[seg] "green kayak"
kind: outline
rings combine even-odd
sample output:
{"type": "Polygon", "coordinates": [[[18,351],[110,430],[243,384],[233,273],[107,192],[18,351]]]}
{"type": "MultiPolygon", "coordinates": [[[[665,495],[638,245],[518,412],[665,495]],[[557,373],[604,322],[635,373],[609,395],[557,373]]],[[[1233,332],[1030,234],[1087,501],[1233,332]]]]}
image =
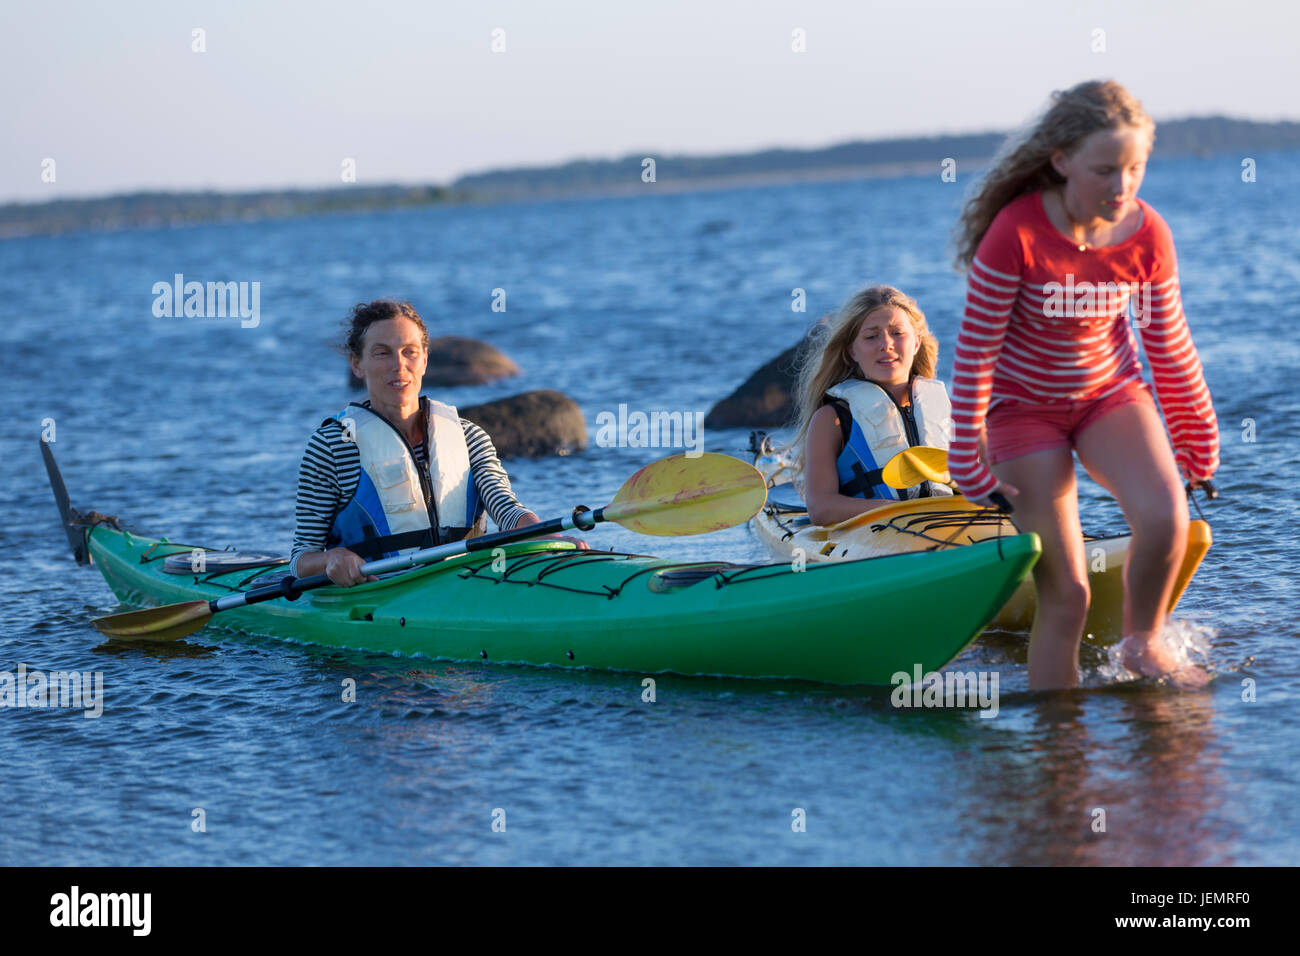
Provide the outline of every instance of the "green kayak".
{"type": "MultiPolygon", "coordinates": [[[[1022,534],[954,549],[791,568],[790,564],[685,563],[615,552],[578,550],[564,541],[521,542],[487,553],[462,555],[346,589],[330,587],[226,611],[213,617],[209,626],[321,645],[441,659],[623,670],[629,672],[801,679],[842,684],[889,684],[895,672],[934,671],[947,664],[981,633],[1030,570],[1041,550],[1036,535],[1022,534]]],[[[266,583],[284,571],[284,559],[252,558],[146,538],[98,524],[85,532],[90,556],[121,603],[141,607],[217,598],[266,583]]]]}

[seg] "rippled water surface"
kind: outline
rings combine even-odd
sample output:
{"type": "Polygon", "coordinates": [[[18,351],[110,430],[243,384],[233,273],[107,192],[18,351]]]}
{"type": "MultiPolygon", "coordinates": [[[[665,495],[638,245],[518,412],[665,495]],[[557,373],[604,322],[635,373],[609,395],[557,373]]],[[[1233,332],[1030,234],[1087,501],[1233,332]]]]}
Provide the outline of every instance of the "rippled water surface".
{"type": "MultiPolygon", "coordinates": [[[[0,333],[6,413],[0,435],[6,496],[0,668],[102,671],[106,709],[99,720],[68,709],[0,709],[0,864],[460,863],[1291,864],[1300,860],[1295,553],[1300,288],[1299,155],[1261,154],[1258,183],[1241,183],[1239,156],[1154,164],[1142,193],[1169,221],[1178,245],[1185,303],[1221,420],[1223,498],[1206,509],[1217,540],[1176,614],[1179,628],[1207,639],[1216,680],[1201,694],[1114,681],[1097,652],[1086,657],[1085,691],[1057,696],[1027,693],[1024,636],[988,634],[953,665],[1000,673],[1000,713],[894,710],[885,691],[802,684],[660,677],[654,704],[641,701],[641,676],[398,659],[203,631],[175,649],[105,647],[87,619],[117,606],[97,571],[72,564],[42,470],[36,441],[47,418],[74,504],[120,515],[131,527],[189,542],[287,549],[297,462],[309,431],[348,398],[342,361],[329,349],[349,305],[385,294],[411,298],[438,334],[468,335],[494,342],[524,367],[520,379],[437,393],[462,405],[534,388],[559,388],[581,403],[594,438],[599,411],[629,408],[704,411],[862,283],[891,282],[918,298],[940,340],[946,376],[964,290],[945,247],[961,188],[928,179],[850,182],[625,199],[477,207],[0,242],[0,333]],[[153,317],[151,287],[173,277],[261,282],[260,323],[153,317]],[[807,314],[790,311],[793,288],[807,291],[807,314]],[[357,703],[341,702],[344,679],[357,680],[357,703]],[[490,310],[495,288],[506,289],[507,311],[490,310]],[[806,832],[791,831],[793,809],[806,811],[806,832]],[[492,831],[494,809],[505,810],[506,832],[492,831]]],[[[606,501],[656,450],[594,448],[583,455],[508,464],[521,499],[544,516],[606,501]]],[[[745,527],[695,539],[646,539],[609,527],[598,532],[604,546],[692,559],[763,560],[764,552],[745,527]]],[[[1085,525],[1098,531],[1123,526],[1115,505],[1084,480],[1085,525]]],[[[706,449],[742,454],[745,432],[707,432],[706,449]]]]}

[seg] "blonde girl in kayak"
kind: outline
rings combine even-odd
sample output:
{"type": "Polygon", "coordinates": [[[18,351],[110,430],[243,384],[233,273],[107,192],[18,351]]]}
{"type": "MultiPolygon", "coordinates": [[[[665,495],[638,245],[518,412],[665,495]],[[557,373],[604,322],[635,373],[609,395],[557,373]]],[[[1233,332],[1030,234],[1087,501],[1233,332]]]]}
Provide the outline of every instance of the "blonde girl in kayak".
{"type": "Polygon", "coordinates": [[[410,303],[378,300],[352,309],[346,348],[353,373],[365,383],[369,397],[328,418],[311,436],[300,466],[296,503],[296,526],[289,570],[299,577],[325,572],[339,586],[352,586],[365,579],[359,569],[367,560],[483,534],[486,514],[504,531],[535,524],[540,520],[517,500],[489,436],[478,426],[459,416],[454,407],[420,396],[430,340],[424,323],[410,303]]]}
{"type": "Polygon", "coordinates": [[[1122,659],[1128,670],[1185,685],[1205,683],[1205,673],[1179,660],[1161,639],[1175,576],[1185,550],[1188,520],[1182,477],[1194,486],[1212,477],[1218,465],[1218,422],[1181,306],[1176,256],[1169,228],[1156,211],[1137,196],[1154,139],[1154,124],[1135,98],[1118,83],[1093,81],[1054,94],[1050,106],[1027,136],[997,160],[965,207],[958,229],[958,265],[968,270],[966,306],[954,352],[951,476],[965,495],[982,504],[997,490],[1012,500],[1018,525],[1041,536],[1043,553],[1034,570],[1038,601],[1029,652],[1029,684],[1034,689],[1076,686],[1078,650],[1090,598],[1072,451],[1095,480],[1115,496],[1133,532],[1126,562],[1122,659]],[[1130,308],[1149,361],[1172,447],[1142,372],[1128,317],[1130,308]],[[986,431],[987,464],[977,454],[982,431],[986,431]]]}
{"type": "Polygon", "coordinates": [[[907,446],[926,445],[947,448],[951,409],[944,385],[934,378],[938,347],[916,302],[891,286],[877,286],[860,290],[843,305],[831,324],[813,329],[814,343],[804,352],[797,389],[797,432],[793,440],[810,521],[828,526],[904,498],[952,494],[948,488],[928,482],[900,492],[884,484],[879,471],[888,459],[907,446]]]}

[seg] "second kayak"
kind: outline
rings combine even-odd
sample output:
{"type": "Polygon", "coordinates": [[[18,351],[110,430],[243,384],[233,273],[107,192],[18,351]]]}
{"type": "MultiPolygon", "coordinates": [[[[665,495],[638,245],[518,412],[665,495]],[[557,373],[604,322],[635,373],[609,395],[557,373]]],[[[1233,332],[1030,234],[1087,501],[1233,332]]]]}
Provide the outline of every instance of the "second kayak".
{"type": "MultiPolygon", "coordinates": [[[[770,553],[779,558],[817,563],[831,563],[905,553],[944,551],[1018,533],[1009,517],[973,504],[960,495],[912,499],[890,504],[831,526],[813,525],[793,487],[788,459],[763,446],[759,436],[754,465],[769,482],[768,502],[752,521],[753,531],[770,553]]],[[[1085,559],[1088,565],[1091,600],[1084,633],[1105,644],[1121,638],[1123,602],[1123,568],[1132,535],[1084,536],[1085,559]]],[[[1032,578],[1027,578],[998,612],[989,626],[1002,630],[1028,631],[1032,625],[1037,602],[1032,578]]],[[[1209,525],[1204,520],[1192,520],[1189,527],[1188,544],[1168,609],[1173,611],[1212,542],[1209,525]]]]}

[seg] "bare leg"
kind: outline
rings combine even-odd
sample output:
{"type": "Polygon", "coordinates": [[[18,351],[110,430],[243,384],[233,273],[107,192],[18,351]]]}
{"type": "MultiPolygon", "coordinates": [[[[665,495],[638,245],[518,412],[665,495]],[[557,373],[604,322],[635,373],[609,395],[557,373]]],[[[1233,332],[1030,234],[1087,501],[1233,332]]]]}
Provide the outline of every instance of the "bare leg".
{"type": "Polygon", "coordinates": [[[1014,501],[1016,523],[1022,530],[1038,533],[1044,551],[1032,571],[1038,598],[1029,651],[1029,678],[1031,690],[1075,687],[1078,682],[1078,653],[1089,602],[1089,591],[1078,508],[1073,456],[1068,448],[1031,453],[1003,462],[992,468],[999,478],[1021,489],[1014,501]]]}
{"type": "Polygon", "coordinates": [[[1182,485],[1171,448],[1156,410],[1143,402],[1118,407],[1102,416],[1075,440],[1079,458],[1092,477],[1116,497],[1133,534],[1124,569],[1124,624],[1123,663],[1129,669],[1152,677],[1171,675],[1176,684],[1190,687],[1206,683],[1206,674],[1191,665],[1182,666],[1161,640],[1175,578],[1186,549],[1188,520],[1182,485]]]}

